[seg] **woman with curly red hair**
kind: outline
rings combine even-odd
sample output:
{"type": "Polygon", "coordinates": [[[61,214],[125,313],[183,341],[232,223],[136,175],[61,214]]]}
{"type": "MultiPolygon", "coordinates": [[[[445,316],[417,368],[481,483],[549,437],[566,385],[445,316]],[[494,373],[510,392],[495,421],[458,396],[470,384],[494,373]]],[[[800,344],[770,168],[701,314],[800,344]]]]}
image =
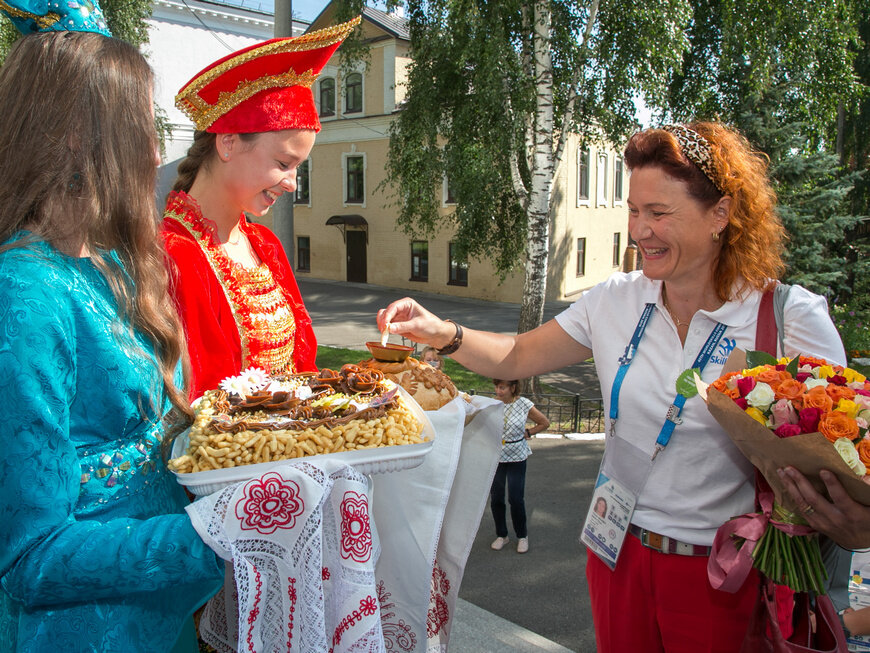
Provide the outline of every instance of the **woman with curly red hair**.
{"type": "MultiPolygon", "coordinates": [[[[409,297],[378,312],[378,326],[389,325],[389,332],[437,346],[477,373],[498,378],[519,378],[537,375],[594,357],[610,431],[595,496],[606,496],[610,509],[605,518],[590,509],[582,538],[589,548],[587,571],[598,651],[732,652],[740,649],[758,592],[758,577],[753,573],[735,594],[713,589],[707,580],[707,563],[716,529],[729,518],[754,510],[754,470],[711,416],[701,398],[678,394],[674,384],[685,369],[697,367],[708,384],[723,374],[724,363],[734,348],[755,349],[762,297],[771,292],[783,268],[784,229],[777,216],[764,155],[755,152],[739,133],[721,124],[701,122],[640,131],[630,139],[624,155],[630,172],[628,229],[643,259],[643,271],[616,274],[586,292],[563,313],[535,330],[514,336],[472,331],[434,316],[409,297]]],[[[813,354],[841,364],[846,357],[823,298],[794,285],[784,301],[784,329],[778,355],[813,354]]]]}

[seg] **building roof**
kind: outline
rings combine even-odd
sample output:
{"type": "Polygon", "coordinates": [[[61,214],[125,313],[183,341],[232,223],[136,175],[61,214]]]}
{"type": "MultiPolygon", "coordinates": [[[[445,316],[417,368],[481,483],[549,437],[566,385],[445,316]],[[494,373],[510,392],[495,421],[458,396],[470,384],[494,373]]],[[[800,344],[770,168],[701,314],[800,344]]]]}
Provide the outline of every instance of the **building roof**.
{"type": "Polygon", "coordinates": [[[384,12],[375,8],[366,6],[362,12],[364,18],[375,24],[383,29],[393,36],[405,40],[410,40],[410,33],[408,25],[408,20],[403,16],[393,13],[384,12]]]}

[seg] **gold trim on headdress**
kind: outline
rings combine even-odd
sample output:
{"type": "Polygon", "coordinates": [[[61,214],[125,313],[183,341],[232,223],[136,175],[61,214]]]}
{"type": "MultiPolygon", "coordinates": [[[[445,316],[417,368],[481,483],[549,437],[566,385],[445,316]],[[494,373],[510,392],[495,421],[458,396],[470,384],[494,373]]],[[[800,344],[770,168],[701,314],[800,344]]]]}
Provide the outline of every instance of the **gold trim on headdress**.
{"type": "Polygon", "coordinates": [[[2,0],[0,0],[0,10],[4,11],[13,17],[32,20],[37,24],[40,29],[47,29],[59,21],[61,16],[53,12],[48,12],[44,15],[38,15],[17,9],[8,4],[2,0]]]}
{"type": "Polygon", "coordinates": [[[727,194],[719,183],[711,148],[709,141],[699,133],[683,125],[672,124],[663,126],[660,128],[673,135],[676,139],[684,155],[699,168],[720,192],[727,194]]]}
{"type": "Polygon", "coordinates": [[[229,70],[263,56],[320,49],[343,41],[361,21],[361,15],[353,20],[296,37],[270,41],[259,47],[247,50],[205,71],[185,86],[175,98],[175,105],[191,119],[197,130],[204,131],[222,116],[257,93],[265,89],[292,86],[311,87],[319,75],[319,71],[309,70],[299,74],[292,70],[282,74],[241,81],[234,91],[220,93],[218,101],[212,106],[198,95],[200,91],[229,70]]]}

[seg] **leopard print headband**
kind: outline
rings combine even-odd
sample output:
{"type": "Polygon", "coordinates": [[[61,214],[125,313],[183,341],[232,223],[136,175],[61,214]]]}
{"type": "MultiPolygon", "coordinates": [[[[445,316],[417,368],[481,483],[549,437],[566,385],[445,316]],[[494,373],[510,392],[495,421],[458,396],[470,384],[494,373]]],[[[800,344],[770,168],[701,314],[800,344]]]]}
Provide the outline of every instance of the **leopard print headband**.
{"type": "Polygon", "coordinates": [[[670,133],[675,137],[684,155],[701,170],[720,192],[727,194],[718,181],[710,145],[706,138],[690,128],[676,124],[662,126],[661,129],[670,133]]]}

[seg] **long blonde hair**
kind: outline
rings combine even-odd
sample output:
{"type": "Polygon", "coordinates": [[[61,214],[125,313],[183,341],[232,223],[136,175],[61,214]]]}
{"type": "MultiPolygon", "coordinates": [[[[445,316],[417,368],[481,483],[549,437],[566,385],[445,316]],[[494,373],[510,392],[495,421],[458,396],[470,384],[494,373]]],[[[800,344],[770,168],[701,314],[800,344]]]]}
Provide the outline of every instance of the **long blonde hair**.
{"type": "Polygon", "coordinates": [[[73,257],[84,249],[106,277],[119,304],[122,320],[140,331],[153,343],[165,391],[174,406],[190,417],[191,413],[185,393],[173,382],[175,368],[184,355],[183,328],[167,291],[167,276],[155,200],[157,138],[151,106],[153,75],[144,57],[134,47],[122,41],[90,32],[49,32],[24,36],[14,45],[0,71],[0,223],[0,243],[23,228],[73,257]],[[115,250],[123,265],[123,270],[100,251],[115,250]]]}

